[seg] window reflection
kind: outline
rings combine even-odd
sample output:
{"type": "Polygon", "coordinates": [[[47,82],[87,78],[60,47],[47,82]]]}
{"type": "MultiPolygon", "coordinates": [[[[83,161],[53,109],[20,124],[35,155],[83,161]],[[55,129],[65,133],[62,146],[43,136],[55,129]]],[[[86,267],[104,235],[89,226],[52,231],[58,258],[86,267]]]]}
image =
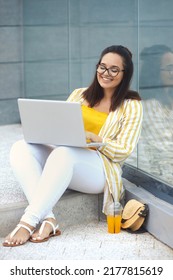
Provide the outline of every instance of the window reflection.
{"type": "Polygon", "coordinates": [[[144,117],[142,135],[139,147],[140,158],[139,167],[140,168],[161,179],[171,184],[173,183],[173,53],[172,49],[164,45],[155,45],[143,49],[140,56],[142,62],[140,74],[140,93],[143,99],[144,117]]]}

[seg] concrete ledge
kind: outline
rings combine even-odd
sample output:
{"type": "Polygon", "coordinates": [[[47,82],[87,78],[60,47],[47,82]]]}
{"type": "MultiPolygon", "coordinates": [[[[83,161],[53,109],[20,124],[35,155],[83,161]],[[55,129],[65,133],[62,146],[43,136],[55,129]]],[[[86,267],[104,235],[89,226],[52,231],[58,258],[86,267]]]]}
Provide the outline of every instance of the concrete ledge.
{"type": "Polygon", "coordinates": [[[21,189],[19,184],[16,180],[12,171],[9,160],[10,150],[14,142],[15,142],[20,139],[22,139],[22,133],[20,124],[16,124],[14,125],[0,126],[0,179],[0,206],[4,205],[4,206],[8,204],[15,203],[25,202],[26,199],[21,189]]]}
{"type": "MultiPolygon", "coordinates": [[[[62,230],[69,226],[74,225],[78,225],[82,223],[90,222],[96,220],[98,221],[98,213],[99,205],[98,207],[99,199],[99,195],[95,195],[85,194],[73,191],[67,191],[62,197],[54,208],[54,212],[57,218],[59,225],[62,230]]],[[[25,207],[26,208],[27,204],[25,201],[20,203],[13,203],[6,205],[0,206],[0,237],[6,236],[9,232],[13,230],[16,225],[19,221],[24,212],[25,207]]]]}
{"type": "Polygon", "coordinates": [[[166,244],[172,248],[173,248],[173,205],[166,202],[158,198],[149,192],[142,188],[137,186],[125,179],[123,179],[123,181],[126,191],[126,198],[127,202],[128,200],[133,198],[139,200],[139,201],[147,203],[149,207],[149,214],[145,222],[144,226],[148,232],[149,232],[161,241],[166,244]]]}

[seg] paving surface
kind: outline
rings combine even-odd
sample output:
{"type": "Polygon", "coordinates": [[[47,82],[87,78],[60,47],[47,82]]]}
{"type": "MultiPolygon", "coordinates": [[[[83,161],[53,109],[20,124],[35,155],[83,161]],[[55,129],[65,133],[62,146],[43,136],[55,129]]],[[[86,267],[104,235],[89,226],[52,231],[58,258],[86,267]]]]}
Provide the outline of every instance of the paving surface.
{"type": "MultiPolygon", "coordinates": [[[[94,221],[82,225],[72,226],[62,230],[62,235],[51,239],[47,242],[38,244],[34,244],[29,242],[22,246],[12,248],[0,247],[0,259],[3,260],[105,260],[173,260],[173,250],[166,245],[160,242],[147,232],[140,234],[133,234],[123,231],[118,234],[107,234],[107,226],[105,222],[100,222],[94,221]]],[[[2,243],[3,239],[1,237],[0,242],[2,243]]]]}

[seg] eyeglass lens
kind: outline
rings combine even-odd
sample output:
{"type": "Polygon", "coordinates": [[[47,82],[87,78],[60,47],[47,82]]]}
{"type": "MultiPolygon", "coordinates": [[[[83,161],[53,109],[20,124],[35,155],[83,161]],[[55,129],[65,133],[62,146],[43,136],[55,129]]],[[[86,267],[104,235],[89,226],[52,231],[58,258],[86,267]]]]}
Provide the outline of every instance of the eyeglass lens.
{"type": "Polygon", "coordinates": [[[163,68],[161,68],[162,71],[166,71],[170,73],[171,74],[173,74],[173,65],[171,64],[172,65],[168,65],[163,68]]]}
{"type": "Polygon", "coordinates": [[[108,74],[108,75],[113,76],[114,76],[114,77],[118,75],[120,71],[124,71],[122,70],[120,70],[119,67],[116,67],[106,68],[104,65],[100,64],[97,66],[97,72],[101,74],[105,73],[107,70],[108,74]]]}

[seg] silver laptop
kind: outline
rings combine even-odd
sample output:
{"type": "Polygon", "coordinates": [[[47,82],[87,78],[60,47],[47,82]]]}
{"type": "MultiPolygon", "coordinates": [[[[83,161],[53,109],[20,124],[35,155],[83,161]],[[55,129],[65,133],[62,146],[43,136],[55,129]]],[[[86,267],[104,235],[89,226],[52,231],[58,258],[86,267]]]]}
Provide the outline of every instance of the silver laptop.
{"type": "Polygon", "coordinates": [[[82,117],[81,104],[76,102],[72,102],[51,100],[27,99],[19,98],[18,101],[19,110],[21,121],[24,138],[26,142],[30,143],[45,144],[58,145],[80,147],[98,147],[104,145],[104,143],[93,142],[91,143],[86,143],[86,139],[82,117]]]}

